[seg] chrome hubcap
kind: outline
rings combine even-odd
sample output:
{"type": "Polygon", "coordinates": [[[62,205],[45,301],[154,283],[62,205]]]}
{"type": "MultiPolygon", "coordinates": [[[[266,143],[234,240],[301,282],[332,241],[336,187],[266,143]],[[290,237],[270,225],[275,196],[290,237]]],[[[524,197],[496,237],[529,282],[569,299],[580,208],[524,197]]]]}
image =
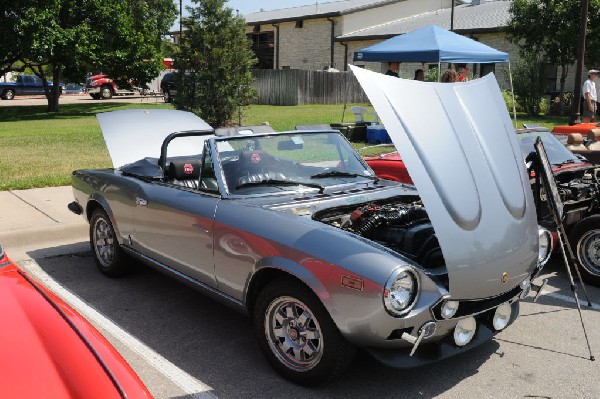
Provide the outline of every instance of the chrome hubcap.
{"type": "Polygon", "coordinates": [[[114,244],[114,235],[107,221],[101,218],[96,221],[93,232],[94,244],[95,253],[102,266],[106,267],[110,266],[113,260],[115,247],[114,244]]]}
{"type": "Polygon", "coordinates": [[[323,342],[321,328],[313,313],[303,302],[291,297],[280,297],[273,301],[267,309],[264,328],[267,333],[270,348],[280,361],[288,367],[296,371],[307,371],[319,364],[323,351],[323,342]]]}
{"type": "Polygon", "coordinates": [[[577,247],[577,255],[582,266],[589,272],[595,275],[600,275],[600,230],[590,230],[583,235],[579,241],[577,247]]]}

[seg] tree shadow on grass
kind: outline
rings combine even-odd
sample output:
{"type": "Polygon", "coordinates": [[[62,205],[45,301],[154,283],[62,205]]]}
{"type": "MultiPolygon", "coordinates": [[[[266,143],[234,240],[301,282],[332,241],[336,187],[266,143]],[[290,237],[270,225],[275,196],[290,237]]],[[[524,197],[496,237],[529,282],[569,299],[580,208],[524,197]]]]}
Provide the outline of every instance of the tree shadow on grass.
{"type": "Polygon", "coordinates": [[[25,106],[9,106],[0,108],[0,121],[7,122],[13,122],[39,120],[69,119],[93,116],[98,113],[105,112],[129,109],[152,108],[166,108],[164,104],[132,103],[86,103],[82,104],[65,104],[60,106],[60,113],[47,112],[47,105],[25,106]]]}

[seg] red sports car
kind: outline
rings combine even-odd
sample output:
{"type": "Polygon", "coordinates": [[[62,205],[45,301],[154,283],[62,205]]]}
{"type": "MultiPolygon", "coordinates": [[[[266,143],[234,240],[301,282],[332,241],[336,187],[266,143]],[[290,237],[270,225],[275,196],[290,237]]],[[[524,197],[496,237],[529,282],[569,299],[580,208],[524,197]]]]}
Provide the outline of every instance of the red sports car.
{"type": "Polygon", "coordinates": [[[0,398],[87,398],[91,399],[126,398],[151,398],[151,395],[139,378],[121,356],[99,332],[70,307],[10,261],[0,245],[0,398]]]}
{"type": "MultiPolygon", "coordinates": [[[[600,167],[591,164],[581,159],[565,148],[557,138],[545,128],[530,128],[516,131],[524,158],[534,150],[534,143],[537,137],[541,137],[548,155],[563,203],[565,216],[564,223],[574,252],[581,265],[582,277],[589,283],[600,286],[600,167]]],[[[377,156],[363,157],[376,174],[380,177],[405,183],[412,184],[410,176],[398,152],[392,152],[377,156]]],[[[533,174],[531,179],[537,210],[540,225],[555,231],[550,213],[544,200],[545,196],[533,174]]]]}

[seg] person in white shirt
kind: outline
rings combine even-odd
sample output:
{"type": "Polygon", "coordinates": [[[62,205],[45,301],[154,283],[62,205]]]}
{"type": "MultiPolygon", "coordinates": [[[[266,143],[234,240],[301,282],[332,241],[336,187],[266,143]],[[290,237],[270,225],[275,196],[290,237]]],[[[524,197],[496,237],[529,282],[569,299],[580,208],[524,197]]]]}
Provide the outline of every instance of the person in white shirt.
{"type": "Polygon", "coordinates": [[[596,107],[597,95],[595,83],[596,80],[600,71],[594,69],[588,70],[588,79],[584,82],[582,90],[583,102],[582,117],[583,115],[582,122],[587,123],[595,121],[596,107]]]}

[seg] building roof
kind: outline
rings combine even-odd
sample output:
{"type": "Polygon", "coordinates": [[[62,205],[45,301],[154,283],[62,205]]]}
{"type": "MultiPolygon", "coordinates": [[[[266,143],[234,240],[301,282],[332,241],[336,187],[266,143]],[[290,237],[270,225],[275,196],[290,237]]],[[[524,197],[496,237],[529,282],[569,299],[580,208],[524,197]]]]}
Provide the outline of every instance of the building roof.
{"type": "Polygon", "coordinates": [[[316,4],[301,6],[297,7],[257,12],[245,15],[244,16],[248,25],[254,25],[290,21],[300,19],[323,18],[335,16],[339,16],[399,2],[404,0],[347,0],[319,3],[315,0],[316,4]]]}
{"type": "MultiPolygon", "coordinates": [[[[459,32],[477,31],[475,32],[496,31],[503,27],[507,26],[510,16],[509,9],[511,0],[499,0],[473,5],[466,4],[455,7],[454,18],[454,31],[459,32]]],[[[361,40],[387,38],[402,34],[430,25],[436,25],[449,30],[450,24],[451,9],[448,8],[404,18],[388,23],[371,27],[337,37],[336,41],[361,40]]]]}

